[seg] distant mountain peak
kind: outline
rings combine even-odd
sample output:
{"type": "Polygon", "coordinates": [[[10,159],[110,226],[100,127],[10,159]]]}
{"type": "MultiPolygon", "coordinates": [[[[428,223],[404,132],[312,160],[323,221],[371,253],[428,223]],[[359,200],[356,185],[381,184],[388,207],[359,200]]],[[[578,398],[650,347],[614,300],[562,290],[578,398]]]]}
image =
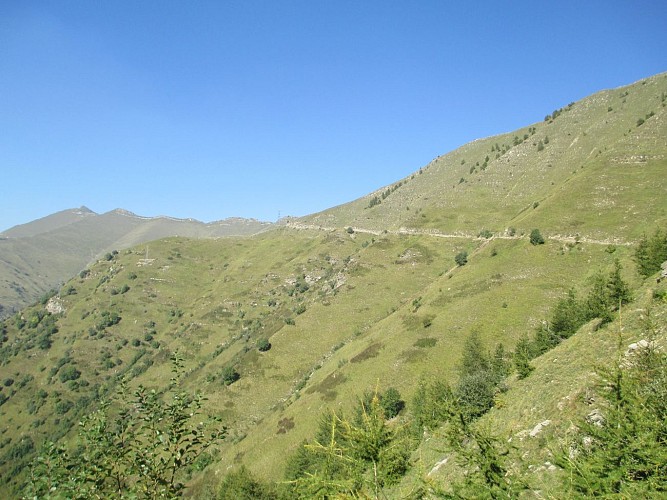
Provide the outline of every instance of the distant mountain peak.
{"type": "Polygon", "coordinates": [[[95,212],[84,205],[83,205],[77,209],[73,209],[72,212],[76,214],[81,215],[96,214],[95,212]]]}
{"type": "Polygon", "coordinates": [[[130,217],[135,217],[135,218],[139,217],[138,215],[128,210],[120,208],[116,208],[116,209],[110,211],[109,214],[115,214],[130,217]]]}

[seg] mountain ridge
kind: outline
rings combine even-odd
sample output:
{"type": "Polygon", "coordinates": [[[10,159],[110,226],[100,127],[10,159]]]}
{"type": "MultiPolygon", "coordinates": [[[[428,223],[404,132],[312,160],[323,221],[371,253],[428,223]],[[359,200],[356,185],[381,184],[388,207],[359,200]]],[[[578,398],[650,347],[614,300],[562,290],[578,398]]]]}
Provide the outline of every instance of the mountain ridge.
{"type": "Polygon", "coordinates": [[[191,219],[181,219],[165,216],[143,217],[124,209],[115,209],[99,215],[86,207],[60,211],[28,223],[19,225],[0,233],[0,318],[36,300],[40,296],[67,280],[105,253],[162,238],[177,235],[202,238],[215,238],[233,235],[237,236],[254,234],[270,229],[274,224],[251,219],[233,218],[206,223],[191,219]]]}
{"type": "Polygon", "coordinates": [[[162,219],[180,222],[189,222],[201,224],[206,226],[215,225],[228,225],[236,223],[243,224],[260,224],[269,225],[274,223],[259,220],[254,218],[238,217],[229,217],[208,222],[204,222],[197,219],[188,217],[184,218],[180,218],[167,215],[147,216],[139,215],[129,210],[121,208],[113,209],[103,213],[97,213],[83,205],[77,208],[64,209],[28,222],[19,224],[0,232],[0,237],[9,238],[31,236],[56,229],[65,225],[77,222],[83,217],[94,216],[98,217],[109,214],[115,214],[148,221],[162,219]],[[81,216],[78,218],[66,219],[66,215],[81,216]],[[61,217],[64,221],[53,223],[53,220],[61,217]]]}

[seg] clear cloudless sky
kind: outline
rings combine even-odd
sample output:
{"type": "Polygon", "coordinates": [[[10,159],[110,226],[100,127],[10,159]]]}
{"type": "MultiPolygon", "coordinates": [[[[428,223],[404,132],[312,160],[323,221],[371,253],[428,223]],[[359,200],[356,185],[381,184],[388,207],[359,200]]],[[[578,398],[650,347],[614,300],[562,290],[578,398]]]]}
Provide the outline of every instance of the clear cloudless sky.
{"type": "Polygon", "coordinates": [[[477,138],[505,132],[540,121],[551,111],[602,89],[618,87],[667,70],[667,4],[658,0],[497,1],[299,0],[132,1],[0,0],[0,231],[63,209],[85,205],[99,213],[122,207],[144,216],[162,215],[211,221],[236,215],[274,221],[279,215],[304,215],[349,201],[410,174],[436,157],[477,138]]]}

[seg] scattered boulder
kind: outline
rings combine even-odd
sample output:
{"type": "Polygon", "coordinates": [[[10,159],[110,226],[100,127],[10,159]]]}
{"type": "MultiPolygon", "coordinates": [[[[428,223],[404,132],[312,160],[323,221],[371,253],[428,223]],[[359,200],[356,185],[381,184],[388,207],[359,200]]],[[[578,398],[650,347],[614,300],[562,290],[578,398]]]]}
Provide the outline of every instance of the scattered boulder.
{"type": "Polygon", "coordinates": [[[49,298],[45,308],[50,314],[60,314],[65,312],[65,308],[60,298],[56,296],[49,298]]]}
{"type": "Polygon", "coordinates": [[[661,264],[661,270],[660,275],[657,279],[657,282],[660,283],[663,279],[667,279],[667,261],[666,261],[661,264]]]}
{"type": "Polygon", "coordinates": [[[601,428],[605,421],[604,417],[599,409],[595,409],[590,413],[588,414],[586,418],[587,422],[588,422],[601,428]]]}
{"type": "Polygon", "coordinates": [[[641,348],[644,349],[650,346],[649,342],[643,339],[635,343],[633,343],[628,346],[628,350],[626,352],[626,356],[641,348]]]}
{"type": "Polygon", "coordinates": [[[541,433],[544,428],[552,423],[551,420],[546,420],[544,421],[539,423],[530,431],[529,436],[534,438],[535,437],[540,433],[541,433]]]}
{"type": "Polygon", "coordinates": [[[449,459],[449,456],[448,456],[441,460],[436,463],[428,474],[428,476],[430,476],[436,473],[442,466],[446,465],[449,459]]]}
{"type": "Polygon", "coordinates": [[[529,464],[528,469],[535,473],[546,471],[553,472],[557,470],[558,468],[550,462],[546,461],[543,465],[538,466],[530,465],[529,464]]]}
{"type": "Polygon", "coordinates": [[[649,341],[642,339],[638,341],[629,345],[624,355],[624,359],[622,365],[626,367],[629,367],[633,365],[633,359],[637,356],[641,354],[641,352],[649,349],[656,350],[661,348],[655,341],[649,341]]]}

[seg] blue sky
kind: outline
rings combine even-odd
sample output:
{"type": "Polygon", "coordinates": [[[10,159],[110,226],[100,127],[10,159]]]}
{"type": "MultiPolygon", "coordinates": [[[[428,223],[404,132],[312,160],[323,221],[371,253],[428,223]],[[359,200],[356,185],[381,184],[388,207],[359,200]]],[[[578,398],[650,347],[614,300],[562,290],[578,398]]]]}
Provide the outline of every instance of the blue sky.
{"type": "Polygon", "coordinates": [[[0,230],[67,208],[84,205],[100,213],[119,207],[147,216],[162,214],[210,221],[236,215],[274,221],[280,215],[304,215],[349,201],[410,174],[434,158],[474,139],[508,131],[542,120],[551,111],[599,90],[620,86],[667,70],[667,11],[662,1],[609,1],[510,2],[265,0],[195,1],[0,1],[0,230]]]}

